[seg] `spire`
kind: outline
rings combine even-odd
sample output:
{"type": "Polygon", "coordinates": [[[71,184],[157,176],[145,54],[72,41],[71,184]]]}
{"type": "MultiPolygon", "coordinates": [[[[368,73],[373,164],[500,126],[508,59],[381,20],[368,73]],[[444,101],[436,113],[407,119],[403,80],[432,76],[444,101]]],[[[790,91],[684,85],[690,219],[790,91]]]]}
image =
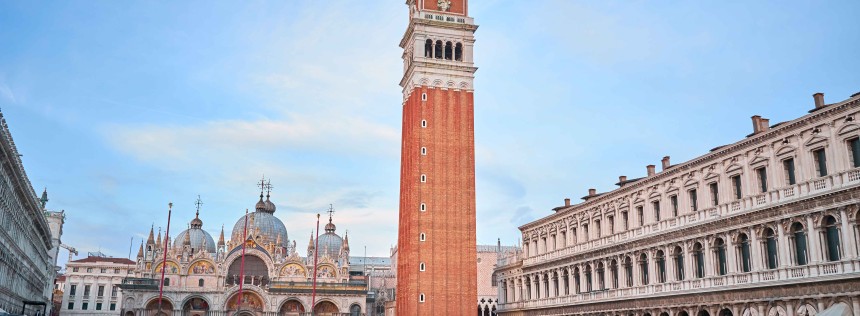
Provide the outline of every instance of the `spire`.
{"type": "Polygon", "coordinates": [[[149,245],[154,244],[154,223],[151,227],[151,229],[147,240],[147,244],[149,245]]]}
{"type": "Polygon", "coordinates": [[[343,242],[343,249],[349,251],[350,247],[349,249],[348,234],[348,230],[345,234],[343,242]]]}
{"type": "Polygon", "coordinates": [[[218,242],[217,241],[217,246],[220,247],[225,245],[224,234],[224,227],[222,223],[222,226],[218,242]]]}
{"type": "Polygon", "coordinates": [[[46,204],[48,201],[47,191],[46,188],[45,188],[40,199],[41,205],[43,209],[45,208],[46,204]]]}
{"type": "Polygon", "coordinates": [[[137,258],[142,258],[143,256],[143,242],[142,240],[140,246],[137,256],[137,258]]]}
{"type": "Polygon", "coordinates": [[[159,228],[159,230],[156,241],[156,245],[159,247],[161,247],[163,246],[162,242],[161,233],[161,228],[159,228]]]}
{"type": "Polygon", "coordinates": [[[190,235],[191,232],[190,231],[191,226],[189,224],[189,228],[186,232],[184,236],[183,245],[189,245],[191,244],[190,235]]]}
{"type": "Polygon", "coordinates": [[[312,230],[310,237],[308,248],[309,252],[310,251],[315,248],[314,245],[314,239],[313,232],[312,230]]]}

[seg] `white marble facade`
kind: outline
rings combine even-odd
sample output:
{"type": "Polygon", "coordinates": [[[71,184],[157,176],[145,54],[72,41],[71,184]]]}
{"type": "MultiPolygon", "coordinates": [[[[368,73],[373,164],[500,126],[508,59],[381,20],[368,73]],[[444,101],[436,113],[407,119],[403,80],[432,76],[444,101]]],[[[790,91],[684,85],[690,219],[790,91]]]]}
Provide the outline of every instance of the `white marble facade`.
{"type": "Polygon", "coordinates": [[[570,205],[569,200],[550,215],[520,227],[524,246],[522,252],[512,252],[500,258],[496,270],[499,284],[499,315],[744,315],[790,316],[823,313],[860,316],[860,232],[858,228],[860,197],[860,123],[860,93],[838,103],[824,104],[823,95],[815,94],[815,108],[803,117],[771,126],[765,118],[753,116],[754,133],[735,143],[715,148],[703,156],[673,166],[667,156],[659,173],[650,165],[646,177],[635,179],[620,178],[618,189],[600,194],[592,189],[581,204],[570,205]]]}

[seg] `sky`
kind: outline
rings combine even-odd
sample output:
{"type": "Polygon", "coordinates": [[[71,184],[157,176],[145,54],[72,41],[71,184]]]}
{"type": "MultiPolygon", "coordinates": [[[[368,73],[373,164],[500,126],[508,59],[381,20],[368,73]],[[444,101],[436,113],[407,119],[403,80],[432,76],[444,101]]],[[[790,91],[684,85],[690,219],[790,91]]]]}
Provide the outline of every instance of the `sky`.
{"type": "MultiPolygon", "coordinates": [[[[64,1],[58,2],[0,1],[0,104],[35,191],[49,190],[48,209],[66,211],[62,241],[82,252],[97,251],[117,257],[133,256],[152,226],[166,228],[168,202],[174,203],[171,232],[173,237],[194,218],[194,202],[200,195],[203,226],[216,240],[223,224],[228,237],[234,224],[259,198],[256,184],[263,175],[273,184],[272,198],[292,240],[305,246],[315,226],[315,217],[333,205],[339,234],[348,232],[353,255],[386,256],[396,242],[399,190],[402,52],[398,45],[407,25],[407,8],[402,1],[171,1],[64,1]]],[[[859,1],[473,1],[468,6],[476,22],[475,136],[478,244],[517,245],[520,225],[548,215],[568,197],[577,202],[591,187],[601,192],[612,190],[619,176],[639,177],[666,155],[676,164],[704,154],[711,148],[737,141],[752,131],[750,116],[759,114],[775,123],[796,118],[814,107],[812,93],[823,92],[828,103],[839,102],[860,91],[859,1]]],[[[59,256],[61,266],[69,256],[64,249],[59,256]]]]}

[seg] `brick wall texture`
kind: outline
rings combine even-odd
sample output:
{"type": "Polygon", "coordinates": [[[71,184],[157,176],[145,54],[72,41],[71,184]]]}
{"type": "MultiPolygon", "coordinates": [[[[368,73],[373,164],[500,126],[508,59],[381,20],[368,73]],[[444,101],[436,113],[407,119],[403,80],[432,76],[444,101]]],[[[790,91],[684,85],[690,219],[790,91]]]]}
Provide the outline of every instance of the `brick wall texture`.
{"type": "Polygon", "coordinates": [[[475,313],[477,297],[476,255],[474,125],[473,92],[427,87],[416,87],[403,106],[403,125],[397,273],[397,315],[467,315],[475,313]],[[426,241],[418,241],[421,233],[426,235],[426,241]],[[426,266],[425,271],[418,271],[421,262],[426,266]],[[421,292],[425,297],[425,302],[418,302],[421,292]],[[426,156],[421,153],[421,147],[427,147],[426,156]],[[420,210],[421,202],[427,206],[425,211],[420,210]],[[426,182],[421,182],[421,174],[426,175],[426,182]],[[426,101],[422,101],[422,93],[426,93],[426,101]],[[422,119],[428,123],[422,128],[422,119]]]}

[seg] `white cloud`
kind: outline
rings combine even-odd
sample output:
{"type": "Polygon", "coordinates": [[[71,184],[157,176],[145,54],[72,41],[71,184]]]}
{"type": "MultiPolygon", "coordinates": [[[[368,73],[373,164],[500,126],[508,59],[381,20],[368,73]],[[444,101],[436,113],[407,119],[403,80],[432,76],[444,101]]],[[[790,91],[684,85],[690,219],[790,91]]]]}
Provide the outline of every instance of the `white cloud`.
{"type": "Polygon", "coordinates": [[[17,103],[17,101],[14,93],[8,85],[4,82],[0,81],[0,96],[1,96],[6,99],[10,102],[13,103],[17,103]]]}

